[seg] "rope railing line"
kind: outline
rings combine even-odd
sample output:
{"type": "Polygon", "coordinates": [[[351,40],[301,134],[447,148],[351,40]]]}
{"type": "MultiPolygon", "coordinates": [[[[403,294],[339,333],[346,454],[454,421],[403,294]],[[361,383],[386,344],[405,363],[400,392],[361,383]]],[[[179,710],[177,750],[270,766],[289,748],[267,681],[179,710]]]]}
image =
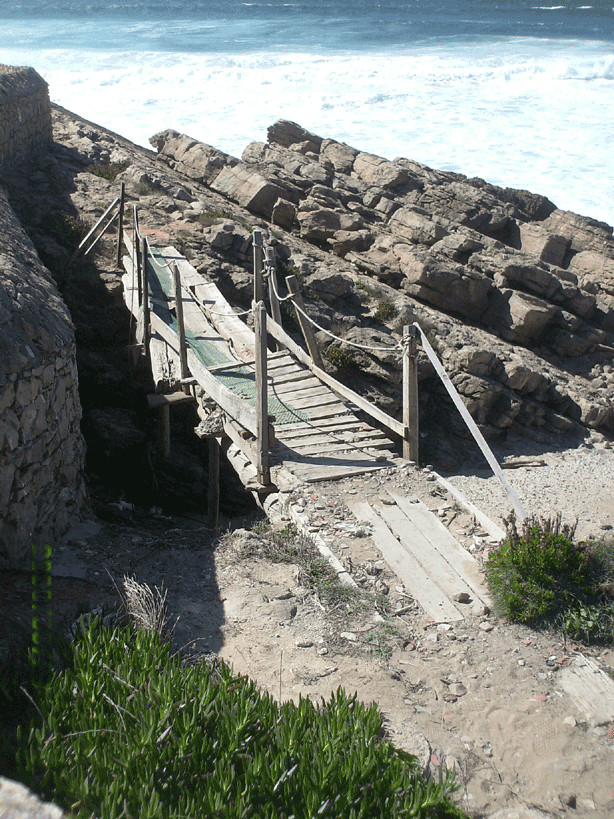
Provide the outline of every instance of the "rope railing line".
{"type": "Polygon", "coordinates": [[[270,278],[275,295],[280,302],[291,300],[296,310],[308,321],[319,330],[340,343],[346,344],[353,347],[363,350],[388,353],[393,352],[402,354],[403,350],[403,342],[397,342],[395,346],[380,347],[369,345],[360,344],[341,338],[330,331],[322,327],[301,308],[296,302],[293,293],[281,298],[278,292],[275,279],[277,278],[270,274],[274,271],[270,269],[262,275],[266,278],[270,278]]]}

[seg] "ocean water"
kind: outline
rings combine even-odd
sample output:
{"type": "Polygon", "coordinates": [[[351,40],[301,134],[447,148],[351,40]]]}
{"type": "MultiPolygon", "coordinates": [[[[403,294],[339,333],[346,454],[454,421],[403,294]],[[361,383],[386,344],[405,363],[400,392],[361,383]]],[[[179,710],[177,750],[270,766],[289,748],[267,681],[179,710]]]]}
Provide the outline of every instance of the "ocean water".
{"type": "Polygon", "coordinates": [[[256,2],[227,0],[0,0],[0,63],[34,66],[49,83],[52,100],[145,146],[152,134],[169,126],[238,156],[251,140],[266,140],[266,127],[281,117],[294,120],[311,130],[386,157],[404,156],[431,166],[545,194],[559,206],[614,224],[614,0],[307,0],[256,2]]]}

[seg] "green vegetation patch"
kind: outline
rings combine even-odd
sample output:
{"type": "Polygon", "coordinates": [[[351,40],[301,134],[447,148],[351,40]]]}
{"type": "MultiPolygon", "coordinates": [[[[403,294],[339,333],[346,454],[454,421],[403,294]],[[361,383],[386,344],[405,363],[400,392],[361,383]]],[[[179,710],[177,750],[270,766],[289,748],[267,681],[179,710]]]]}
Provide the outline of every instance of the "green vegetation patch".
{"type": "Polygon", "coordinates": [[[336,344],[331,344],[327,349],[325,353],[325,358],[339,370],[344,371],[355,369],[358,367],[357,363],[350,352],[347,349],[336,344]]]}
{"type": "Polygon", "coordinates": [[[575,527],[561,525],[561,515],[553,519],[540,519],[532,517],[524,521],[519,532],[513,517],[508,521],[508,531],[506,539],[490,553],[486,567],[486,579],[497,610],[512,621],[530,625],[551,627],[574,639],[586,642],[614,643],[614,604],[610,595],[614,574],[614,544],[574,544],[575,527]]]}
{"type": "Polygon", "coordinates": [[[380,302],[374,314],[374,320],[381,323],[384,323],[393,319],[398,315],[398,309],[389,301],[385,300],[380,302]]]}
{"type": "Polygon", "coordinates": [[[156,633],[117,628],[107,629],[89,628],[73,646],[70,668],[34,691],[40,717],[27,736],[21,736],[19,756],[25,780],[39,793],[61,804],[77,817],[157,817],[297,817],[464,817],[448,798],[454,788],[453,779],[424,779],[415,758],[382,739],[382,720],[375,706],[365,706],[339,689],[330,699],[317,704],[305,699],[280,705],[243,676],[235,676],[223,663],[213,668],[203,664],[186,668],[156,633]]]}
{"type": "Polygon", "coordinates": [[[130,161],[126,160],[125,161],[104,163],[96,163],[88,166],[85,170],[89,173],[112,182],[116,180],[118,176],[130,166],[130,161]]]}

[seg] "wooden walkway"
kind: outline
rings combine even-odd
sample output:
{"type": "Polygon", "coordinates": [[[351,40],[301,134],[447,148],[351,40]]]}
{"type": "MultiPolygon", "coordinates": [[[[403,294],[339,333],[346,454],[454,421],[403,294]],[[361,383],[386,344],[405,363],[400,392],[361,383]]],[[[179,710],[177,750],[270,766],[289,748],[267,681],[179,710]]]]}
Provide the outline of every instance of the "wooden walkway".
{"type": "MultiPolygon", "coordinates": [[[[256,340],[254,332],[234,312],[215,284],[207,281],[172,247],[153,249],[149,271],[151,337],[149,341],[151,361],[155,379],[162,388],[173,393],[182,386],[179,336],[176,318],[176,303],[165,272],[177,265],[181,279],[183,318],[185,330],[189,376],[182,384],[190,384],[192,397],[196,384],[224,408],[223,431],[243,454],[245,461],[239,474],[250,488],[255,487],[256,442],[253,434],[256,423],[254,406],[256,373],[254,354],[256,340]]],[[[267,352],[267,404],[273,433],[270,453],[271,483],[284,482],[283,472],[290,473],[298,482],[315,482],[341,478],[391,466],[398,461],[392,440],[373,426],[358,418],[352,408],[306,366],[286,351],[267,352]]],[[[123,260],[126,272],[123,278],[125,302],[138,324],[141,317],[138,279],[133,266],[134,248],[123,260]]],[[[198,410],[205,423],[210,419],[211,411],[198,402],[198,410]]]]}
{"type": "MultiPolygon", "coordinates": [[[[226,455],[246,487],[262,497],[312,483],[339,480],[402,464],[389,437],[356,415],[353,404],[339,395],[340,390],[364,405],[366,401],[327,375],[273,322],[266,324],[288,349],[266,352],[267,405],[272,429],[269,454],[270,484],[265,486],[258,481],[258,448],[255,404],[257,392],[256,334],[236,315],[215,284],[206,280],[172,247],[152,249],[148,269],[151,336],[144,332],[142,298],[132,249],[127,241],[130,252],[123,260],[126,272],[123,278],[125,301],[140,329],[138,334],[148,347],[154,381],[164,394],[152,397],[150,404],[167,413],[175,401],[194,400],[201,419],[200,436],[226,442],[226,455]],[[170,271],[180,280],[181,307],[178,312],[170,271]],[[186,348],[183,364],[181,360],[182,346],[186,348]],[[322,381],[326,377],[337,389],[322,381]]],[[[488,601],[475,560],[450,534],[437,518],[419,501],[413,502],[383,485],[382,492],[388,492],[388,502],[371,505],[362,499],[350,504],[350,512],[369,529],[373,552],[377,550],[430,617],[439,622],[451,622],[488,611],[488,601]]],[[[339,563],[340,574],[351,580],[339,563]]],[[[300,510],[294,517],[300,525],[300,510]]]]}

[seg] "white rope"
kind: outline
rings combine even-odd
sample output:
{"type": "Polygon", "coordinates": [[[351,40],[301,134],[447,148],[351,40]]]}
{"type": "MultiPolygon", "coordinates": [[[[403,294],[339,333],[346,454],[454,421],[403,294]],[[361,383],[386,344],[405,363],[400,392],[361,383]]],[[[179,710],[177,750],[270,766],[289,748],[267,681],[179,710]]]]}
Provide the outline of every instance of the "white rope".
{"type": "Polygon", "coordinates": [[[292,300],[295,308],[314,326],[319,330],[340,343],[348,345],[362,350],[366,350],[376,352],[386,352],[384,353],[394,352],[403,354],[403,346],[401,342],[397,342],[396,346],[379,347],[360,344],[338,337],[330,331],[322,327],[303,310],[294,300],[293,294],[289,294],[285,297],[280,297],[277,291],[275,280],[275,276],[271,276],[271,269],[263,275],[270,278],[275,294],[280,302],[292,300]]]}
{"type": "Polygon", "coordinates": [[[227,312],[217,311],[210,308],[200,301],[199,303],[204,311],[211,314],[216,315],[228,317],[240,317],[248,315],[252,313],[253,309],[254,308],[250,308],[244,311],[236,313],[231,311],[232,312],[227,312]]]}
{"type": "Polygon", "coordinates": [[[341,338],[322,327],[313,319],[295,302],[293,302],[295,307],[310,323],[330,337],[339,342],[356,348],[362,350],[390,353],[391,352],[402,353],[403,349],[401,342],[397,342],[395,346],[380,347],[360,344],[341,338]]]}
{"type": "Polygon", "coordinates": [[[286,297],[281,297],[278,292],[276,284],[276,276],[270,275],[274,272],[276,272],[273,266],[263,273],[263,278],[270,280],[275,295],[280,303],[290,300],[293,300],[293,294],[289,293],[286,297]]]}

